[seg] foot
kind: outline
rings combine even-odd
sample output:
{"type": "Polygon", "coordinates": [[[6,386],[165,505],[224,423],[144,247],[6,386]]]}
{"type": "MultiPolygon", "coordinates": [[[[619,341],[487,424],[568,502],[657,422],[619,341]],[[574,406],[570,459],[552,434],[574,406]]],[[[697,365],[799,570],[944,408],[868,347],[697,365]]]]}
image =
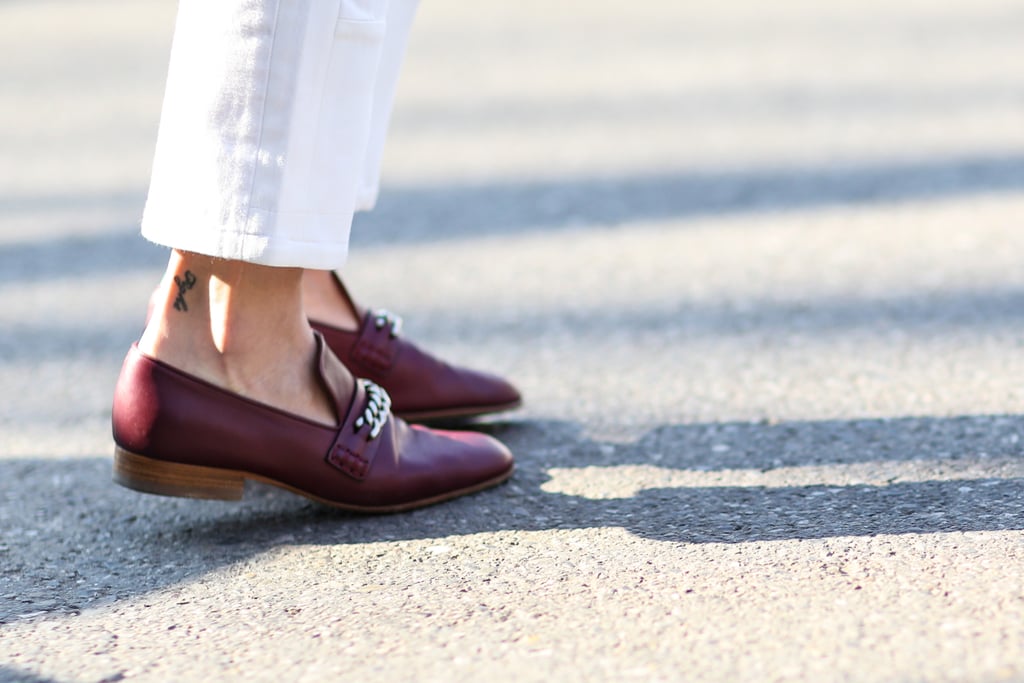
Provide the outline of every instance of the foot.
{"type": "Polygon", "coordinates": [[[401,318],[382,310],[369,311],[357,305],[338,276],[330,271],[307,271],[303,275],[304,302],[312,327],[323,335],[331,349],[354,375],[376,382],[391,395],[394,413],[410,421],[424,422],[463,419],[514,409],[521,405],[521,396],[514,386],[498,376],[448,364],[401,337],[401,318]]]}
{"type": "Polygon", "coordinates": [[[435,503],[496,485],[511,476],[514,458],[502,444],[484,434],[436,431],[408,425],[389,414],[387,393],[365,380],[353,384],[349,374],[319,336],[315,336],[316,378],[328,398],[339,426],[331,426],[254,401],[146,356],[135,347],[129,352],[115,391],[113,429],[115,444],[114,481],[135,490],[166,495],[231,500],[241,498],[246,479],[269,483],[332,506],[363,513],[397,512],[435,503]]]}

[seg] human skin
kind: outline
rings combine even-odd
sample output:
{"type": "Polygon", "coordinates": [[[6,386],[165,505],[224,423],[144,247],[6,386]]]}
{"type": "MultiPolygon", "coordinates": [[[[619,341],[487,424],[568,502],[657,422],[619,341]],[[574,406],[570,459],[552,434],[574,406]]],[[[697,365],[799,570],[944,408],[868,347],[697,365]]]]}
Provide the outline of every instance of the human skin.
{"type": "Polygon", "coordinates": [[[342,329],[355,330],[359,325],[358,313],[354,310],[350,301],[341,293],[332,271],[307,269],[303,271],[302,284],[303,300],[306,314],[308,318],[342,329]]]}
{"type": "MultiPolygon", "coordinates": [[[[266,266],[173,250],[165,274],[154,297],[151,315],[138,345],[141,352],[234,393],[325,424],[335,425],[338,419],[314,371],[315,341],[304,304],[303,269],[266,266]]],[[[320,296],[315,276],[309,289],[319,310],[330,304],[329,296],[320,296]]]]}

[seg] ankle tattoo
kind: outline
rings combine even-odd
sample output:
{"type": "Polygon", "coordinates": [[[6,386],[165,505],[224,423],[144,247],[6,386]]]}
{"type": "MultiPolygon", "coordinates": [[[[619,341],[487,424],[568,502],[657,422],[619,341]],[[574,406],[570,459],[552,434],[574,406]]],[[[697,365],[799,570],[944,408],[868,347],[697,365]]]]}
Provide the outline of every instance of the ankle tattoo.
{"type": "Polygon", "coordinates": [[[191,271],[186,270],[182,279],[175,275],[174,282],[178,288],[178,292],[174,304],[174,308],[179,311],[188,312],[188,307],[184,297],[185,293],[196,285],[197,279],[191,271]]]}

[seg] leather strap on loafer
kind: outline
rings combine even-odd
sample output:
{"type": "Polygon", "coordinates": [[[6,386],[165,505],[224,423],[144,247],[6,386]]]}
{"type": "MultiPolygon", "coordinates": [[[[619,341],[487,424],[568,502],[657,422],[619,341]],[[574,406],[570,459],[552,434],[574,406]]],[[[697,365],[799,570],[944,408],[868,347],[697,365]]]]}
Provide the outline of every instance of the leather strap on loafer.
{"type": "Polygon", "coordinates": [[[352,405],[354,407],[363,406],[362,412],[350,410],[345,423],[340,428],[326,459],[329,464],[349,476],[359,481],[365,479],[372,465],[379,444],[376,440],[388,420],[390,402],[385,392],[378,386],[366,380],[358,380],[352,405]]]}

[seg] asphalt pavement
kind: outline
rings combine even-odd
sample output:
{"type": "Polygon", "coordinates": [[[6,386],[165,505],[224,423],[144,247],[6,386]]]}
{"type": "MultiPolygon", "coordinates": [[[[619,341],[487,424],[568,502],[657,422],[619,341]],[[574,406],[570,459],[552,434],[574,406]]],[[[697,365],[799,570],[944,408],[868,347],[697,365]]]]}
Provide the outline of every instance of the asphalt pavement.
{"type": "Polygon", "coordinates": [[[378,518],[342,514],[270,487],[252,486],[239,504],[147,496],[112,485],[109,404],[121,358],[136,335],[167,254],[138,237],[175,8],[169,0],[9,0],[0,4],[0,511],[0,680],[43,683],[196,680],[297,681],[1024,681],[1024,74],[1024,7],[1010,0],[779,2],[470,2],[427,0],[421,10],[399,94],[379,210],[358,218],[346,278],[361,301],[401,313],[408,337],[447,358],[512,377],[527,398],[524,409],[475,425],[507,442],[519,458],[516,476],[505,486],[421,511],[378,518]]]}

